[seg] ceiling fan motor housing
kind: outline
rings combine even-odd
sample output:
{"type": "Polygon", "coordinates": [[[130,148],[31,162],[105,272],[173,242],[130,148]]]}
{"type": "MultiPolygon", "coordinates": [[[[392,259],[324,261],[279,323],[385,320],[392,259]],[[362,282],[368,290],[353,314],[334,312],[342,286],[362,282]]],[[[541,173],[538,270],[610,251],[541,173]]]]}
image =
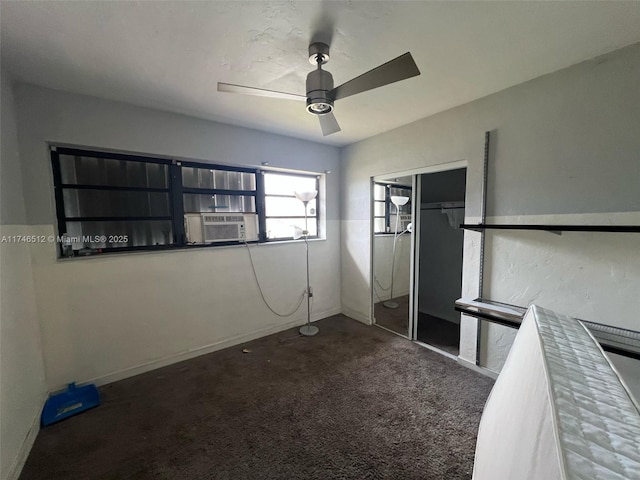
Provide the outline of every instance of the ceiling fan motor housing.
{"type": "Polygon", "coordinates": [[[306,80],[307,102],[307,111],[313,114],[320,115],[330,113],[333,109],[334,102],[329,93],[333,88],[333,78],[330,72],[322,70],[318,67],[318,69],[309,73],[306,80]]]}

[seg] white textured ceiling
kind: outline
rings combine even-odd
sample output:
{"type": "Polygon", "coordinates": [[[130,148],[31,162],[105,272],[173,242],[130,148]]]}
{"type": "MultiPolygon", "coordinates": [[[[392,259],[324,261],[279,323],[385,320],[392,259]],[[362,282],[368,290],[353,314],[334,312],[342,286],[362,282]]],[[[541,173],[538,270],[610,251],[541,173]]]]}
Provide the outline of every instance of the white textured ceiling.
{"type": "Polygon", "coordinates": [[[60,1],[32,2],[1,1],[1,34],[2,62],[17,81],[136,104],[337,145],[346,145],[630,44],[640,42],[640,2],[524,2],[324,1],[251,2],[247,1],[174,2],[60,1]],[[421,76],[338,101],[334,112],[343,130],[339,133],[323,138],[316,118],[305,111],[304,103],[216,92],[217,81],[303,94],[306,75],[313,67],[308,62],[307,48],[312,36],[319,31],[331,42],[331,59],[327,66],[337,85],[410,50],[422,72],[421,76]]]}

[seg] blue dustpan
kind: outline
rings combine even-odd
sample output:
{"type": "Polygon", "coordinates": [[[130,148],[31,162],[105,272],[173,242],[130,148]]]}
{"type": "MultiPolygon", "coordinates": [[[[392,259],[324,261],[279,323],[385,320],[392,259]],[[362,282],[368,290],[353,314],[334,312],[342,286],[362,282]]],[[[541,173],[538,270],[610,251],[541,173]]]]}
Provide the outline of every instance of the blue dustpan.
{"type": "Polygon", "coordinates": [[[41,417],[41,423],[43,427],[59,421],[99,405],[100,401],[99,393],[97,388],[94,384],[90,384],[77,387],[74,383],[70,383],[65,391],[55,394],[51,394],[45,403],[41,417]]]}

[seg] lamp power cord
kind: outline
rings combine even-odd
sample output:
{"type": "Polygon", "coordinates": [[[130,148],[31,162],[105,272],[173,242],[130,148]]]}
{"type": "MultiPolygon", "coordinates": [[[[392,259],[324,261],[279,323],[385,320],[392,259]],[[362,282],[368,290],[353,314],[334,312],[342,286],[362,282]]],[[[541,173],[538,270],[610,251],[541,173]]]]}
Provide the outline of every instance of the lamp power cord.
{"type": "MultiPolygon", "coordinates": [[[[376,296],[378,300],[382,300],[376,288],[376,284],[382,292],[390,291],[391,285],[385,287],[381,284],[376,275],[374,273],[374,280],[375,284],[373,289],[376,296]]],[[[394,242],[403,240],[400,237],[406,233],[410,233],[410,231],[407,227],[406,229],[399,233],[400,234],[396,233],[397,237],[394,238],[394,242]]],[[[396,277],[397,272],[391,272],[392,276],[396,277]]],[[[396,253],[394,249],[394,255],[396,253]]],[[[396,262],[392,262],[392,264],[396,262]]]]}
{"type": "Polygon", "coordinates": [[[256,271],[252,255],[251,249],[245,239],[244,243],[247,248],[249,255],[250,262],[252,270],[261,298],[263,302],[272,313],[280,317],[290,317],[298,311],[302,304],[307,294],[306,289],[302,294],[299,299],[297,304],[291,312],[287,313],[281,313],[277,311],[270,305],[265,296],[256,271]]]}

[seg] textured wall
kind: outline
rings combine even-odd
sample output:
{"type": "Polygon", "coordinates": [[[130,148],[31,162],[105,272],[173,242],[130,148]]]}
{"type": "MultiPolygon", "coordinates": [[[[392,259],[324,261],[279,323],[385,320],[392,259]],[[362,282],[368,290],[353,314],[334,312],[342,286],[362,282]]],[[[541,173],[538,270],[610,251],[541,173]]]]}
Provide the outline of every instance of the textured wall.
{"type": "MultiPolygon", "coordinates": [[[[516,214],[521,223],[540,221],[539,214],[556,223],[583,223],[586,212],[599,213],[592,220],[639,224],[640,200],[638,193],[640,137],[637,133],[640,120],[640,45],[635,45],[599,58],[585,62],[344,148],[343,177],[343,310],[359,312],[366,318],[370,292],[370,242],[362,236],[369,231],[369,178],[375,176],[415,171],[464,159],[468,162],[466,213],[468,222],[477,221],[480,214],[484,131],[494,131],[488,188],[488,215],[499,221],[511,221],[516,214]],[[616,211],[629,216],[616,218],[616,211]]],[[[488,234],[486,289],[493,300],[523,304],[535,302],[568,314],[612,325],[636,325],[637,293],[640,289],[639,238],[637,234],[568,233],[560,237],[542,232],[488,234]]],[[[483,362],[494,369],[499,369],[511,343],[511,332],[490,325],[483,340],[483,362]]],[[[463,294],[477,296],[477,276],[479,233],[465,232],[463,294]]],[[[461,358],[475,361],[475,322],[463,316],[461,330],[461,358]]]]}

